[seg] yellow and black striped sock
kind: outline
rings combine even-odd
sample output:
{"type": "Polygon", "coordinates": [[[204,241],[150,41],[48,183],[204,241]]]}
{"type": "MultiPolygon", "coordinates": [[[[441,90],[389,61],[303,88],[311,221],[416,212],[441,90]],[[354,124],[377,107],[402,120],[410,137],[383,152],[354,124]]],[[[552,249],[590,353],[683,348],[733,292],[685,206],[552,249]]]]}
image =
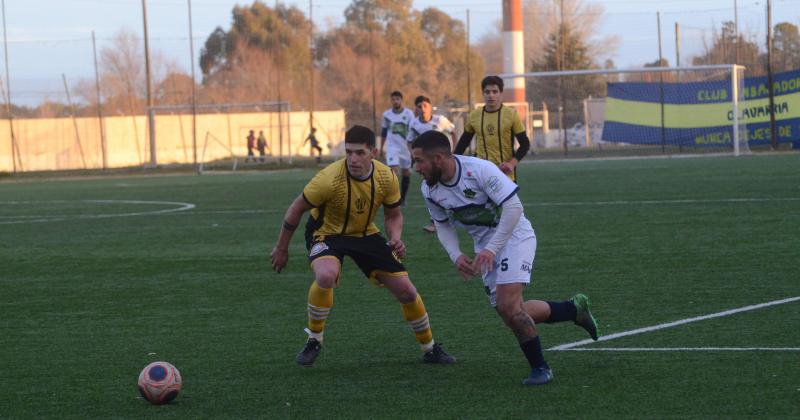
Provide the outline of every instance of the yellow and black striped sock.
{"type": "Polygon", "coordinates": [[[413,302],[401,304],[402,309],[405,319],[414,331],[417,340],[420,344],[422,350],[426,352],[432,349],[434,343],[428,315],[420,295],[418,294],[413,302]]]}
{"type": "Polygon", "coordinates": [[[321,288],[315,280],[309,288],[308,297],[308,329],[315,334],[321,335],[324,329],[325,323],[333,304],[333,288],[321,288]]]}

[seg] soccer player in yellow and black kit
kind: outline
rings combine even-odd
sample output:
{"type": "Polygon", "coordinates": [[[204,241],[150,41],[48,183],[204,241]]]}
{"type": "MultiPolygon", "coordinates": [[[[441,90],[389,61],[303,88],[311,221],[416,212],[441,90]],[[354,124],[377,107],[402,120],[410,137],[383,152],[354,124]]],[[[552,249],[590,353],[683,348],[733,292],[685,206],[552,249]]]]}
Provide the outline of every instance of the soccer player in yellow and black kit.
{"type": "Polygon", "coordinates": [[[454,363],[455,359],[444,351],[441,344],[434,342],[426,309],[400,259],[404,257],[406,249],[401,239],[403,218],[400,208],[401,200],[397,177],[389,167],[377,161],[376,135],[366,127],[355,125],[345,133],[346,158],[338,160],[317,173],[287,210],[277,243],[271,254],[272,268],[279,273],[287,264],[289,242],[304,212],[311,211],[306,227],[306,242],[310,264],[315,278],[308,291],[308,340],[295,359],[302,366],[312,366],[322,347],[324,325],[333,304],[333,288],[337,286],[344,256],[349,256],[369,279],[381,287],[386,287],[400,303],[405,318],[413,330],[424,354],[423,361],[428,363],[447,364],[454,363]],[[375,214],[383,204],[385,225],[388,240],[382,236],[374,222],[375,214]]]}
{"type": "Polygon", "coordinates": [[[485,105],[474,110],[470,113],[462,135],[459,140],[454,150],[455,154],[463,155],[474,137],[476,137],[476,156],[494,163],[512,180],[516,182],[516,166],[526,155],[530,147],[530,141],[520,118],[515,109],[503,106],[501,98],[504,86],[503,80],[497,76],[487,76],[482,80],[481,84],[485,105]],[[520,146],[514,151],[514,141],[515,137],[520,146]]]}

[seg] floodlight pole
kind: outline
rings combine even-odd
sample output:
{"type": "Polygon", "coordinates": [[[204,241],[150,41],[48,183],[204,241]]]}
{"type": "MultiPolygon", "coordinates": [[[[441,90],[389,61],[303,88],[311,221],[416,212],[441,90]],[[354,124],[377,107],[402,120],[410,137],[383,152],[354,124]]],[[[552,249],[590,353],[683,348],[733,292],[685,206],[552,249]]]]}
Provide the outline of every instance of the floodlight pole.
{"type": "MultiPolygon", "coordinates": [[[[665,103],[664,105],[665,97],[664,86],[663,73],[659,73],[660,110],[661,133],[662,153],[665,153],[666,149],[665,115],[665,103]]],[[[662,67],[663,61],[662,38],[661,27],[660,10],[657,14],[658,47],[659,60],[658,61],[658,67],[662,67]]]]}
{"type": "Polygon", "coordinates": [[[734,64],[739,64],[739,33],[738,26],[739,28],[738,21],[738,5],[737,0],[734,0],[734,26],[735,58],[734,64]]]}
{"type": "MultiPolygon", "coordinates": [[[[560,0],[559,13],[559,40],[558,44],[559,48],[557,66],[557,71],[563,71],[565,64],[565,33],[564,8],[564,0],[560,0]]],[[[559,131],[563,136],[563,145],[564,155],[568,156],[568,140],[565,126],[564,125],[564,113],[566,107],[563,100],[563,79],[559,75],[558,82],[558,101],[559,123],[559,131]]]]}
{"type": "Polygon", "coordinates": [[[107,169],[107,147],[103,117],[102,110],[101,95],[99,77],[98,65],[96,47],[95,32],[92,30],[92,40],[94,63],[97,110],[101,140],[102,166],[103,170],[107,169]]]}
{"type": "Polygon", "coordinates": [[[2,11],[3,33],[4,50],[5,72],[5,82],[6,86],[5,95],[7,116],[9,123],[11,138],[13,172],[17,173],[17,159],[19,159],[20,172],[23,170],[22,165],[21,155],[17,145],[13,125],[13,119],[11,105],[11,93],[9,71],[8,49],[6,28],[5,9],[5,1],[2,0],[2,11]]]}
{"type": "Polygon", "coordinates": [[[191,94],[192,116],[192,133],[193,155],[193,164],[197,169],[197,157],[196,116],[196,90],[194,54],[193,39],[193,33],[192,10],[191,0],[187,0],[188,6],[189,37],[190,55],[191,83],[191,94]]]}
{"type": "Polygon", "coordinates": [[[772,30],[772,12],[771,1],[767,0],[766,6],[767,8],[767,70],[768,82],[770,127],[771,147],[773,150],[777,149],[778,145],[776,122],[775,116],[774,93],[773,81],[772,62],[772,51],[773,47],[772,30]]]}
{"type": "MultiPolygon", "coordinates": [[[[680,67],[680,27],[678,22],[675,22],[675,57],[676,61],[675,65],[676,67],[680,67]]],[[[678,76],[680,76],[680,73],[678,73],[678,76]]],[[[680,83],[680,78],[678,80],[680,83]]]]}
{"type": "Polygon", "coordinates": [[[375,60],[373,46],[373,32],[371,23],[370,22],[369,37],[370,63],[371,80],[372,84],[371,88],[372,98],[372,119],[373,131],[377,133],[377,126],[376,89],[375,66],[375,60]]]}
{"type": "Polygon", "coordinates": [[[467,99],[468,103],[467,110],[467,114],[468,116],[471,109],[472,109],[471,76],[470,53],[470,11],[468,8],[466,11],[466,63],[467,85],[467,99]]]}
{"type": "Polygon", "coordinates": [[[314,84],[314,62],[315,56],[314,52],[313,23],[313,0],[309,0],[309,44],[310,58],[309,67],[310,89],[309,125],[309,131],[314,127],[314,101],[315,97],[314,84]]]}
{"type": "Polygon", "coordinates": [[[154,116],[152,109],[153,105],[152,91],[151,70],[149,48],[149,43],[147,17],[146,0],[142,0],[143,25],[144,31],[144,44],[146,80],[147,110],[148,126],[150,149],[150,164],[153,168],[157,165],[154,116]]]}

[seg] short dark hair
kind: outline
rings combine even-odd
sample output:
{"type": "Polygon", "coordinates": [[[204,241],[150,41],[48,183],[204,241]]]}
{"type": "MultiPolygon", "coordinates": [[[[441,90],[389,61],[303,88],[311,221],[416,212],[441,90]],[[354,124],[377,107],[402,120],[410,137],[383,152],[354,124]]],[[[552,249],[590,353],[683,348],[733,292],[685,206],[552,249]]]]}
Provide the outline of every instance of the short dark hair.
{"type": "Polygon", "coordinates": [[[376,137],[374,132],[370,129],[364,126],[359,125],[355,125],[346,131],[345,136],[345,143],[364,144],[371,148],[375,148],[376,144],[376,137]]]}
{"type": "Polygon", "coordinates": [[[431,102],[430,98],[429,98],[425,96],[421,95],[416,97],[414,102],[416,106],[423,102],[426,102],[430,104],[431,102]]]}
{"type": "Polygon", "coordinates": [[[449,140],[446,135],[441,132],[434,130],[429,130],[418,136],[412,143],[411,148],[420,148],[426,153],[430,152],[441,153],[447,155],[451,155],[451,145],[449,140]]]}
{"type": "Polygon", "coordinates": [[[497,85],[501,93],[502,91],[503,93],[504,85],[503,79],[495,75],[491,75],[484,78],[481,82],[481,87],[484,91],[488,85],[497,85]]]}
{"type": "Polygon", "coordinates": [[[396,90],[392,92],[391,91],[390,97],[398,97],[403,98],[403,95],[400,91],[396,90]]]}

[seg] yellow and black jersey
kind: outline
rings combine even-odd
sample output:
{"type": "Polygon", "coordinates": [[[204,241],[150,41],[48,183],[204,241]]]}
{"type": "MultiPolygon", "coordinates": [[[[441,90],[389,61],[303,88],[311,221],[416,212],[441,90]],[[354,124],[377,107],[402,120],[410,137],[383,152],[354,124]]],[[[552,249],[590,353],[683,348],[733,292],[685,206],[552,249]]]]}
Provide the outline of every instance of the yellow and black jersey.
{"type": "MultiPolygon", "coordinates": [[[[488,160],[498,165],[511,159],[514,155],[514,143],[515,135],[525,131],[524,127],[517,111],[513,108],[501,105],[499,110],[492,112],[487,111],[483,105],[470,113],[464,128],[465,132],[476,135],[476,156],[483,159],[488,160]]],[[[509,175],[512,180],[516,178],[513,173],[509,175]]]]}
{"type": "Polygon", "coordinates": [[[400,190],[396,176],[389,167],[378,161],[372,160],[373,170],[369,177],[364,180],[353,178],[349,173],[345,159],[341,159],[321,170],[306,186],[303,191],[303,198],[312,206],[310,222],[314,238],[334,235],[355,236],[360,237],[378,233],[379,229],[373,222],[378,209],[382,205],[389,208],[399,206],[401,202],[400,190]]]}

